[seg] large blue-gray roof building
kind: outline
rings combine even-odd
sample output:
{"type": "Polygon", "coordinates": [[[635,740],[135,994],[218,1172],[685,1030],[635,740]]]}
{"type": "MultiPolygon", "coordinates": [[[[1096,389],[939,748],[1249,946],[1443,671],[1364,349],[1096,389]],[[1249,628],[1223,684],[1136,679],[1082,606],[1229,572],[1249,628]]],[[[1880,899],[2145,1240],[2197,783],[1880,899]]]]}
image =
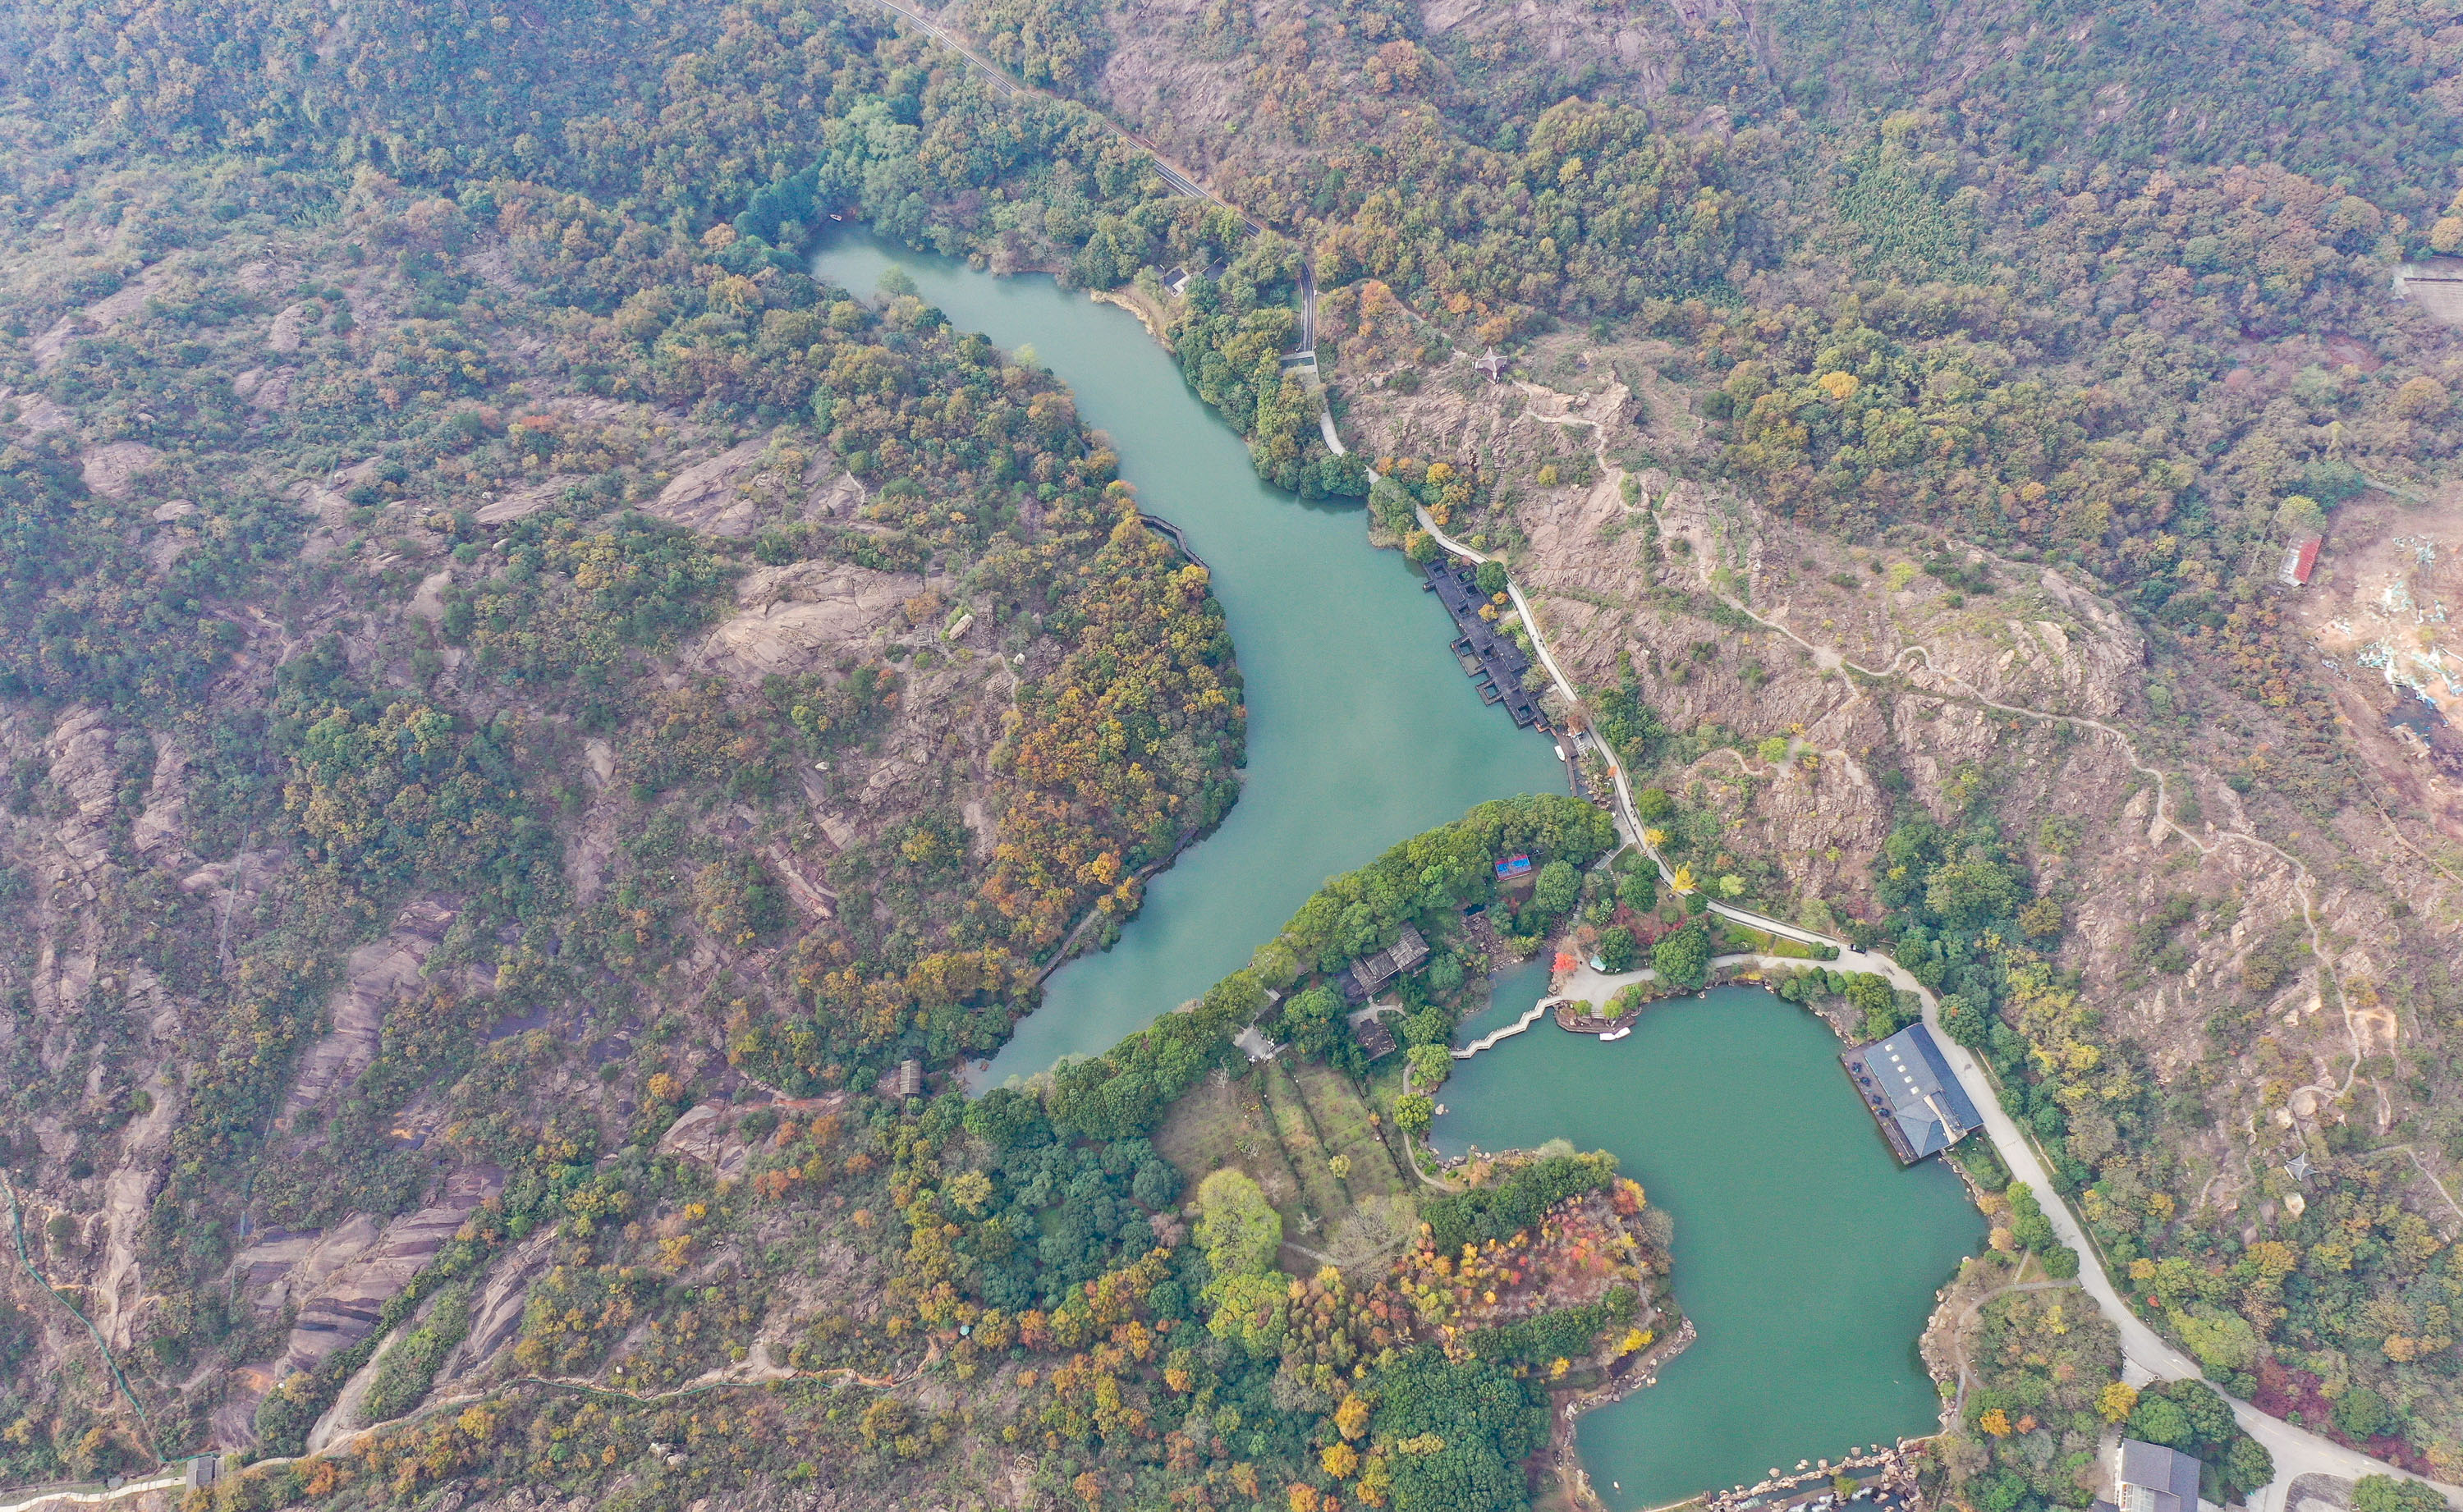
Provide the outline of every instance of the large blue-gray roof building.
{"type": "Polygon", "coordinates": [[[1921,1022],[1873,1044],[1849,1050],[1841,1059],[1901,1163],[1909,1164],[1949,1148],[1982,1124],[1979,1114],[1957,1081],[1929,1029],[1921,1022]]]}
{"type": "Polygon", "coordinates": [[[2174,1449],[2124,1437],[2113,1451],[2110,1467],[2113,1499],[2096,1501],[2091,1512],[2200,1512],[2201,1461],[2174,1449]]]}

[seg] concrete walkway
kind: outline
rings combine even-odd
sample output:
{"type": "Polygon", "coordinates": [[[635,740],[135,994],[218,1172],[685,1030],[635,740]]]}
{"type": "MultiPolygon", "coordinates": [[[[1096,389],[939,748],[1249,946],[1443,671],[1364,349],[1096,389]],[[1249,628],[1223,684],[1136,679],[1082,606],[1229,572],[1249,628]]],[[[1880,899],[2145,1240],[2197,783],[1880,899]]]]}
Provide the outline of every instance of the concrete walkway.
{"type": "MultiPolygon", "coordinates": [[[[2125,1357],[2125,1376],[2133,1382],[2204,1378],[2197,1362],[2167,1343],[2124,1302],[2066,1201],[2061,1199],[2033,1143],[2005,1112],[1991,1079],[1973,1054],[1943,1032],[1936,997],[1895,961],[1809,929],[1717,902],[1709,902],[1711,911],[1744,924],[1808,944],[1831,946],[1839,953],[1829,969],[1876,974],[1919,997],[1924,1023],[1931,1029],[1953,1072],[1984,1118],[1984,1130],[2006,1167],[2034,1189],[2059,1238],[2081,1257],[2079,1284],[2118,1329],[2125,1357]]],[[[2273,1455],[2277,1477],[2250,1499],[2250,1512],[2284,1512],[2287,1488],[2302,1474],[2323,1474],[2348,1479],[2375,1473],[2420,1480],[2409,1472],[2260,1412],[2249,1403],[2226,1395],[2237,1422],[2273,1455]]],[[[1646,844],[1625,772],[1612,752],[1598,746],[1616,791],[1615,818],[1625,838],[1647,853],[1665,882],[1672,885],[1672,873],[1655,849],[1646,844]]],[[[1568,702],[1577,701],[1518,589],[1508,585],[1535,649],[1568,702]]],[[[1601,1000],[1639,973],[1608,978],[1584,966],[1567,983],[1566,995],[1601,1000]]],[[[1418,522],[1448,551],[1475,562],[1490,558],[1440,531],[1424,508],[1418,522]]],[[[2463,1499],[2463,1488],[2429,1481],[2452,1500],[2463,1499]]],[[[1763,957],[1772,963],[1797,966],[1808,963],[1763,957]]]]}

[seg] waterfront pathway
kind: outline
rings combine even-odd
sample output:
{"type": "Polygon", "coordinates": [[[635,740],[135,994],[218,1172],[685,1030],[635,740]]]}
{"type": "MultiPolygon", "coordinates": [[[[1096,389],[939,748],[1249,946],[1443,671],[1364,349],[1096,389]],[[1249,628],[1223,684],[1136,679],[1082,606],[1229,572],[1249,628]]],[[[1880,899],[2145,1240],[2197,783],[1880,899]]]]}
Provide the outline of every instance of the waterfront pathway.
{"type": "Polygon", "coordinates": [[[1481,1051],[1493,1048],[1501,1041],[1525,1031],[1548,1012],[1560,999],[1551,996],[1543,998],[1512,1025],[1502,1026],[1462,1048],[1451,1049],[1452,1058],[1466,1061],[1481,1051]]]}
{"type": "MultiPolygon", "coordinates": [[[[1994,1083],[1973,1054],[1947,1035],[1934,994],[1891,958],[1859,950],[1845,940],[1722,903],[1710,902],[1711,911],[1748,926],[1838,951],[1834,971],[1874,973],[1918,997],[1923,1019],[1984,1121],[1984,1130],[2007,1169],[2036,1191],[2058,1237],[2081,1258],[2078,1284],[2114,1324],[2122,1338],[2125,1377],[2137,1385],[2152,1380],[2201,1379],[2205,1373],[2193,1359],[2168,1343],[2125,1304],[2066,1200],[2060,1196],[2031,1138],[2007,1115],[1994,1083]]],[[[2283,1512],[2287,1490],[2300,1475],[2315,1473],[2351,1479],[2373,1473],[2425,1480],[2401,1468],[2264,1414],[2246,1401],[2226,1395],[2238,1424],[2273,1455],[2277,1477],[2250,1499],[2249,1512],[2283,1512]]],[[[1965,690],[1991,708],[2020,716],[2087,727],[2121,741],[2132,768],[2153,776],[2159,792],[2155,830],[2176,834],[2202,853],[2210,849],[2169,817],[2166,774],[2142,764],[2128,736],[2102,722],[1997,703],[1965,690]]],[[[1623,764],[1600,746],[1616,792],[1615,817],[1628,841],[1641,847],[1670,884],[1673,875],[1656,850],[1646,843],[1623,764]]],[[[1509,582],[1509,592],[1536,652],[1569,704],[1579,703],[1518,586],[1509,582]]],[[[1893,674],[1912,652],[1933,665],[1921,646],[1904,650],[1882,674],[1849,664],[1834,650],[1819,647],[1730,598],[1731,607],[1804,646],[1820,659],[1873,677],[1893,674]]],[[[2319,927],[2309,904],[2307,868],[2280,849],[2255,836],[2232,836],[2278,856],[2295,869],[2314,944],[2319,927]]],[[[1446,551],[1475,563],[1491,557],[1445,535],[1424,508],[1416,508],[1419,523],[1446,551]]],[[[1624,473],[1606,461],[1602,441],[1598,459],[1611,487],[1620,485],[1624,473]]],[[[2463,1488],[2430,1480],[2451,1499],[2463,1498],[2463,1488]]]]}
{"type": "MultiPolygon", "coordinates": [[[[1602,972],[1585,963],[1568,976],[1561,989],[1547,994],[1514,1025],[1505,1026],[1450,1052],[1455,1060],[1464,1060],[1523,1031],[1560,1004],[1588,1001],[1595,1008],[1604,1008],[1617,990],[1627,984],[1657,981],[1656,968],[1645,967],[1622,973],[1602,972]]],[[[1711,961],[1711,971],[1748,966],[1759,971],[1792,969],[1828,962],[1810,962],[1797,958],[1740,953],[1719,956],[1711,961]]]]}

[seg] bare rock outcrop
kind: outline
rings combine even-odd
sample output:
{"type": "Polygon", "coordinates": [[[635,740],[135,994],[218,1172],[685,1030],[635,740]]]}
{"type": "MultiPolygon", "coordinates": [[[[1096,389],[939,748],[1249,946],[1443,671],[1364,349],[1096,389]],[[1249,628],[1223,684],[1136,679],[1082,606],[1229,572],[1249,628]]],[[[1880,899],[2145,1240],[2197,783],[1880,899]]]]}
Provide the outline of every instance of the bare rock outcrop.
{"type": "Polygon", "coordinates": [[[748,1108],[704,1102],[690,1109],[670,1125],[658,1143],[660,1153],[678,1155],[708,1167],[722,1177],[739,1176],[751,1159],[753,1142],[739,1127],[744,1115],[759,1109],[792,1121],[835,1114],[846,1104],[844,1093],[819,1097],[779,1100],[748,1108]]]}
{"type": "Polygon", "coordinates": [[[343,980],[328,1003],[331,1028],[307,1051],[285,1104],[284,1119],[293,1118],[347,1086],[373,1062],[380,1047],[385,1018],[394,1004],[422,985],[422,967],[459,913],[458,902],[425,896],[406,905],[386,936],[353,951],[346,962],[343,980]]]}
{"type": "Polygon", "coordinates": [[[518,1332],[532,1285],[547,1271],[553,1260],[558,1230],[552,1226],[541,1229],[495,1263],[470,1307],[470,1326],[465,1337],[440,1367],[434,1381],[438,1390],[460,1386],[480,1374],[518,1332]]]}
{"type": "Polygon", "coordinates": [[[765,675],[803,673],[822,663],[836,648],[869,642],[875,630],[892,624],[904,602],[924,592],[927,582],[919,575],[878,572],[846,563],[809,562],[751,572],[737,587],[738,611],[710,630],[691,659],[704,667],[754,680],[765,675]]]}
{"type": "Polygon", "coordinates": [[[126,499],[134,493],[136,478],[159,465],[163,455],[153,447],[135,442],[115,442],[87,450],[81,460],[83,481],[90,491],[110,499],[126,499]]]}
{"type": "Polygon", "coordinates": [[[167,265],[158,264],[74,315],[64,317],[28,344],[37,372],[46,372],[58,363],[71,343],[82,335],[107,334],[142,312],[146,301],[168,281],[171,272],[167,265]]]}
{"type": "Polygon", "coordinates": [[[165,739],[157,743],[156,759],[143,808],[131,828],[130,846],[139,854],[159,865],[176,864],[187,856],[179,842],[185,832],[186,758],[176,743],[165,739]]]}
{"type": "Polygon", "coordinates": [[[243,1288],[264,1287],[253,1299],[259,1312],[279,1311],[294,1302],[294,1324],[281,1355],[236,1372],[232,1394],[216,1414],[216,1427],[228,1442],[249,1442],[256,1402],[294,1372],[314,1370],[332,1355],[365,1339],[380,1323],[383,1307],[456,1235],[472,1213],[504,1188],[504,1173],[491,1165],[455,1171],[433,1203],[380,1226],[365,1215],[356,1215],[324,1234],[274,1237],[244,1250],[233,1263],[243,1288]]]}
{"type": "Polygon", "coordinates": [[[764,439],[744,442],[685,468],[669,481],[643,511],[681,526],[710,534],[735,537],[750,534],[759,522],[755,503],[739,492],[736,480],[757,464],[768,448],[764,439]]]}

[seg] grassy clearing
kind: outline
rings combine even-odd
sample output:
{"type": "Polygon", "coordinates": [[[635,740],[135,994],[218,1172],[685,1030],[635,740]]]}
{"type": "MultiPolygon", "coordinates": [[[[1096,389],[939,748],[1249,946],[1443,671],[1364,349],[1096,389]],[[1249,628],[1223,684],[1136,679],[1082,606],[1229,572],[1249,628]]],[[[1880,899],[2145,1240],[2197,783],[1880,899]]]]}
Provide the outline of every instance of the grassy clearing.
{"type": "Polygon", "coordinates": [[[1720,917],[1712,940],[1714,951],[1721,954],[1756,954],[1801,960],[1829,961],[1837,959],[1837,951],[1834,947],[1813,945],[1739,923],[1720,917]]]}
{"type": "Polygon", "coordinates": [[[1319,1134],[1304,1099],[1280,1058],[1263,1067],[1266,1095],[1274,1127],[1301,1183],[1303,1211],[1297,1227],[1287,1222],[1286,1237],[1306,1242],[1353,1206],[1350,1193],[1329,1166],[1332,1154],[1319,1134]]]}
{"type": "Polygon", "coordinates": [[[1330,1157],[1342,1157],[1349,1166],[1344,1181],[1355,1202],[1371,1196],[1393,1197],[1407,1190],[1408,1180],[1370,1120],[1373,1109],[1348,1080],[1328,1067],[1302,1064],[1292,1074],[1314,1115],[1317,1132],[1330,1157]]]}
{"type": "Polygon", "coordinates": [[[1417,1226],[1416,1181],[1401,1165],[1380,1128],[1369,1124],[1373,1105],[1340,1070],[1285,1057],[1252,1069],[1245,1078],[1209,1077],[1175,1102],[1154,1136],[1159,1151],[1193,1184],[1212,1170],[1232,1165],[1256,1179],[1283,1220],[1287,1241],[1346,1267],[1379,1263],[1417,1226]],[[1347,1163],[1340,1176],[1332,1164],[1338,1156],[1347,1163]]]}

